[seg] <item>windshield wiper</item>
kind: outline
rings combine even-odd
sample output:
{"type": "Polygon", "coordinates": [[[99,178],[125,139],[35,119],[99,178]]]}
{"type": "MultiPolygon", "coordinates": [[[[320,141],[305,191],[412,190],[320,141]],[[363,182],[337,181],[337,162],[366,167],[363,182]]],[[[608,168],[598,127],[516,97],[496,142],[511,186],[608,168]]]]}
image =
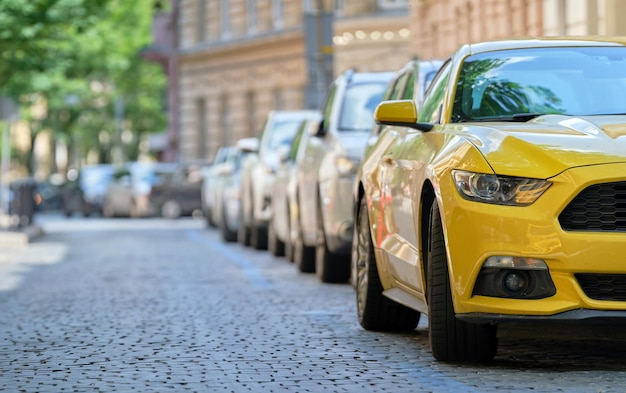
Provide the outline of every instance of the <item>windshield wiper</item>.
{"type": "Polygon", "coordinates": [[[517,122],[526,122],[538,117],[541,116],[545,115],[545,113],[521,113],[519,114],[515,114],[511,116],[512,121],[517,122]]]}
{"type": "Polygon", "coordinates": [[[479,118],[472,118],[459,120],[456,122],[494,122],[498,121],[505,122],[526,122],[531,120],[540,116],[546,115],[546,113],[521,113],[508,116],[499,116],[479,118]]]}

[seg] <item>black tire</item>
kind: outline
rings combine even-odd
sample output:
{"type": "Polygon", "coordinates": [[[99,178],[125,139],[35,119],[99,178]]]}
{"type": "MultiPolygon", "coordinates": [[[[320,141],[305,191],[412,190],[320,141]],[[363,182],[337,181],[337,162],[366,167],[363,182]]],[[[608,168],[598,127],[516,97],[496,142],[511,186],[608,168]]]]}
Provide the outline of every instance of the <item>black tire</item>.
{"type": "Polygon", "coordinates": [[[317,213],[317,234],[315,255],[316,265],[315,269],[316,275],[322,282],[329,283],[343,283],[347,282],[350,276],[350,256],[337,254],[334,253],[328,249],[324,229],[321,208],[318,204],[317,213]]]}
{"type": "Polygon", "coordinates": [[[251,232],[251,238],[250,240],[251,246],[257,250],[267,250],[268,246],[268,232],[266,227],[259,226],[252,223],[251,232]]]}
{"type": "Polygon", "coordinates": [[[237,241],[241,244],[245,246],[251,246],[251,233],[249,225],[250,220],[245,218],[245,211],[243,207],[244,200],[240,201],[239,216],[239,224],[237,236],[237,241]]]}
{"type": "Polygon", "coordinates": [[[360,325],[367,330],[378,331],[410,331],[415,329],[419,323],[420,313],[383,296],[383,289],[377,269],[370,230],[368,213],[364,197],[360,202],[356,223],[357,227],[356,234],[358,238],[355,243],[356,250],[354,254],[357,259],[355,263],[357,272],[356,277],[357,312],[360,325]]]}
{"type": "Polygon", "coordinates": [[[429,324],[429,338],[432,352],[435,359],[442,361],[466,361],[475,362],[492,360],[496,353],[498,345],[497,332],[497,326],[488,324],[475,324],[462,321],[456,318],[452,300],[444,236],[440,213],[436,200],[431,207],[429,220],[430,228],[428,240],[427,265],[427,296],[429,312],[428,318],[429,324]]]}
{"type": "Polygon", "coordinates": [[[226,218],[226,210],[224,206],[222,209],[222,221],[220,230],[222,235],[222,239],[226,242],[234,242],[238,240],[238,233],[237,231],[230,228],[229,228],[227,219],[226,218]]]}
{"type": "Polygon", "coordinates": [[[305,273],[315,273],[315,248],[307,246],[303,243],[302,235],[300,231],[298,231],[298,235],[295,240],[293,249],[294,255],[294,263],[300,272],[305,273]]]}
{"type": "Polygon", "coordinates": [[[267,234],[268,242],[268,249],[274,256],[281,257],[285,255],[285,243],[277,238],[274,228],[272,219],[269,221],[268,228],[268,236],[267,234]]]}

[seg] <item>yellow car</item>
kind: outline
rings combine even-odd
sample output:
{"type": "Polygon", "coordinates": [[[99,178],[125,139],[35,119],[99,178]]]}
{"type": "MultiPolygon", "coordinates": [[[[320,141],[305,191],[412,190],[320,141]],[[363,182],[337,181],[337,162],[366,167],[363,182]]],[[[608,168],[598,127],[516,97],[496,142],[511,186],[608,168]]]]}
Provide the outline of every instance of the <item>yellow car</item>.
{"type": "Polygon", "coordinates": [[[356,223],[352,254],[359,322],[367,330],[413,330],[422,314],[427,314],[431,349],[435,359],[447,361],[480,361],[492,359],[496,353],[498,324],[603,321],[626,319],[626,38],[569,38],[490,41],[460,47],[443,65],[433,81],[419,110],[413,100],[384,101],[376,108],[375,120],[385,128],[360,167],[354,191],[356,223]]]}

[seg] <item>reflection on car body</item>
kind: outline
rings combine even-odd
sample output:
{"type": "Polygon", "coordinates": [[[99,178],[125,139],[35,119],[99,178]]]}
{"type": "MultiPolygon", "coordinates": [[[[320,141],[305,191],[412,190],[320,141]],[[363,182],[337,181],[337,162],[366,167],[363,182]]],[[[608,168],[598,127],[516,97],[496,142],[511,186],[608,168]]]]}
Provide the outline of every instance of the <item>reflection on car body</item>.
{"type": "Polygon", "coordinates": [[[357,233],[353,248],[359,322],[368,330],[410,330],[416,326],[421,312],[428,314],[430,344],[436,360],[469,361],[490,360],[496,353],[498,324],[600,321],[626,317],[623,278],[626,274],[626,223],[622,210],[626,193],[626,114],[626,40],[585,39],[546,39],[503,41],[464,45],[443,65],[430,87],[419,110],[414,100],[385,101],[378,106],[374,118],[385,127],[360,168],[355,190],[357,233]]]}

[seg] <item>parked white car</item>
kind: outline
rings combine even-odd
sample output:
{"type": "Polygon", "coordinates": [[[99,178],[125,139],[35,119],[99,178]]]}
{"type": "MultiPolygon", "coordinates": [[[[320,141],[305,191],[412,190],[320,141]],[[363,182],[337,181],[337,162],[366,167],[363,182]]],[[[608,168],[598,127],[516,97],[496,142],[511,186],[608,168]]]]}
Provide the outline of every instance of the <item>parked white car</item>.
{"type": "Polygon", "coordinates": [[[242,138],[233,147],[226,162],[222,164],[220,180],[216,182],[217,191],[215,189],[219,203],[216,207],[215,211],[219,213],[215,215],[216,223],[222,234],[223,241],[232,242],[237,240],[241,199],[241,172],[243,163],[249,154],[255,154],[258,150],[258,138],[242,138]]]}
{"type": "Polygon", "coordinates": [[[290,145],[298,129],[303,121],[317,115],[318,112],[311,110],[302,110],[300,111],[271,111],[268,115],[260,139],[258,153],[249,155],[246,159],[242,170],[240,222],[238,240],[245,245],[251,245],[257,249],[267,249],[268,239],[268,224],[271,217],[271,194],[274,182],[274,175],[279,162],[277,151],[281,145],[290,145]]]}
{"type": "Polygon", "coordinates": [[[268,249],[276,256],[284,256],[290,261],[294,261],[293,247],[297,234],[296,230],[299,212],[297,192],[300,187],[296,174],[297,168],[306,158],[306,144],[311,135],[310,128],[317,129],[322,118],[321,113],[303,122],[295,137],[291,146],[283,146],[277,151],[281,162],[277,170],[271,200],[272,215],[268,230],[268,249]]]}
{"type": "Polygon", "coordinates": [[[220,178],[222,175],[221,171],[224,163],[227,162],[233,148],[232,146],[224,146],[219,148],[212,164],[202,168],[202,178],[203,178],[201,194],[202,206],[202,211],[207,223],[208,227],[217,227],[216,217],[218,217],[219,212],[216,211],[216,206],[219,206],[219,201],[217,201],[220,178]]]}

